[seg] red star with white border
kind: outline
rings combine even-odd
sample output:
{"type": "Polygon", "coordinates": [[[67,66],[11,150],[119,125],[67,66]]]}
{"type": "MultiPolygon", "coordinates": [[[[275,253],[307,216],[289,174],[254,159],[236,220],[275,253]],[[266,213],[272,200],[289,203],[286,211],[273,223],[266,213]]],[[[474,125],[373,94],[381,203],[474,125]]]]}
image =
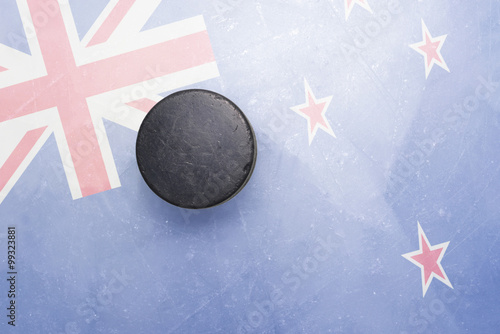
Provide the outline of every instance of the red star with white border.
{"type": "Polygon", "coordinates": [[[444,270],[441,264],[441,261],[448,246],[449,241],[437,245],[431,246],[424,232],[419,223],[418,225],[419,250],[401,255],[420,268],[421,272],[423,295],[424,297],[434,277],[453,289],[453,287],[444,270]]]}
{"type": "Polygon", "coordinates": [[[425,57],[425,63],[426,79],[435,64],[447,71],[450,72],[450,71],[443,58],[441,54],[441,49],[446,39],[447,35],[443,35],[438,37],[433,38],[429,32],[422,18],[422,32],[423,40],[417,43],[411,44],[410,47],[425,57]]]}
{"type": "Polygon", "coordinates": [[[373,13],[368,3],[367,4],[367,0],[344,0],[345,2],[345,17],[346,21],[347,21],[352,11],[355,4],[357,4],[365,9],[371,13],[373,13]]]}
{"type": "Polygon", "coordinates": [[[294,112],[307,119],[308,128],[309,144],[310,146],[319,128],[320,128],[332,136],[336,138],[336,137],[328,121],[325,117],[325,113],[330,103],[333,96],[325,97],[326,98],[316,99],[306,79],[304,79],[305,87],[305,93],[306,103],[296,106],[291,108],[294,112]]]}

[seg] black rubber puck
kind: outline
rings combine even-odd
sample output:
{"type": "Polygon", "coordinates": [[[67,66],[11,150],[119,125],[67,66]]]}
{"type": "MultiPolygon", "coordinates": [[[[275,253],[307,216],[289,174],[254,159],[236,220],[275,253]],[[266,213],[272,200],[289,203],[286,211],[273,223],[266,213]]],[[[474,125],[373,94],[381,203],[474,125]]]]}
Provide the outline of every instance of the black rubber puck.
{"type": "Polygon", "coordinates": [[[255,136],[250,123],[243,113],[233,102],[221,95],[210,91],[194,89],[181,91],[169,95],[154,106],[145,118],[139,129],[136,146],[136,153],[139,170],[148,186],[160,197],[171,204],[184,208],[197,209],[212,207],[227,201],[236,195],[246,184],[250,178],[256,163],[257,147],[255,136]]]}

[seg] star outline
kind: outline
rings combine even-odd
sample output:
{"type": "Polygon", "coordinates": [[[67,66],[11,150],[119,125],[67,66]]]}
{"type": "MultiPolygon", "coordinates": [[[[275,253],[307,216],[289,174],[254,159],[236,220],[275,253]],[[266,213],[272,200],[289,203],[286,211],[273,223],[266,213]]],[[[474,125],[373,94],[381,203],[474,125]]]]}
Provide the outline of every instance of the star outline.
{"type": "Polygon", "coordinates": [[[449,241],[445,242],[435,245],[431,245],[428,239],[419,222],[417,222],[418,226],[419,249],[415,251],[403,254],[402,253],[402,258],[403,257],[420,268],[421,272],[422,289],[423,293],[423,297],[425,297],[427,291],[434,277],[452,289],[454,289],[441,263],[442,258],[443,258],[449,244],[449,241]],[[430,251],[441,249],[438,259],[436,260],[436,264],[440,270],[444,277],[441,277],[432,271],[426,283],[425,280],[425,269],[424,265],[412,258],[417,255],[423,254],[423,246],[422,241],[423,239],[428,246],[430,251]]]}
{"type": "Polygon", "coordinates": [[[408,45],[411,48],[423,56],[425,65],[426,79],[427,79],[434,65],[437,65],[442,68],[448,72],[450,71],[441,53],[441,50],[447,36],[447,34],[436,37],[432,37],[423,19],[421,19],[422,27],[422,41],[408,45]],[[420,48],[427,45],[427,39],[432,43],[440,42],[435,51],[440,59],[439,63],[433,56],[429,65],[428,60],[428,54],[420,48]]]}
{"type": "Polygon", "coordinates": [[[357,4],[363,8],[371,13],[373,13],[373,12],[368,3],[366,0],[344,0],[345,6],[345,20],[347,21],[355,5],[356,4],[357,4]]]}
{"type": "Polygon", "coordinates": [[[305,92],[305,97],[306,103],[289,108],[307,120],[308,135],[309,145],[311,145],[313,140],[316,135],[319,128],[321,129],[335,138],[337,138],[328,120],[325,116],[327,110],[334,95],[318,99],[316,98],[309,85],[306,78],[304,78],[305,92]],[[305,114],[302,110],[311,106],[311,102],[310,98],[312,98],[312,102],[316,105],[325,103],[324,104],[321,114],[323,120],[327,126],[326,127],[320,123],[316,123],[313,129],[311,131],[311,117],[305,114]]]}

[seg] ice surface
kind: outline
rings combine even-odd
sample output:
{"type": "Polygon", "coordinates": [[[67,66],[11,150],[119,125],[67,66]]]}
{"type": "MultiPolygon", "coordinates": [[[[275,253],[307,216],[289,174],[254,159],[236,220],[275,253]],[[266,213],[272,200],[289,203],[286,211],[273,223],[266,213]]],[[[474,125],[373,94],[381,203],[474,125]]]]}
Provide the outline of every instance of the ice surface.
{"type": "MultiPolygon", "coordinates": [[[[104,125],[122,186],[73,201],[55,137],[52,133],[0,205],[0,333],[487,333],[497,333],[499,325],[500,149],[500,4],[496,1],[368,1],[371,13],[356,1],[346,21],[344,0],[196,1],[162,1],[147,22],[143,31],[202,14],[221,76],[177,88],[203,88],[221,93],[239,105],[254,126],[258,142],[258,162],[251,180],[243,191],[223,206],[201,211],[182,210],[165,203],[150,191],[137,170],[135,155],[136,132],[104,119],[104,125]],[[454,289],[434,279],[423,297],[420,269],[400,255],[419,249],[418,221],[432,246],[450,241],[441,263],[454,289]],[[337,138],[320,129],[309,145],[307,121],[290,108],[306,103],[304,78],[317,99],[333,97],[325,115],[337,138]],[[17,328],[7,325],[7,226],[17,226],[17,328]],[[440,50],[450,72],[435,64],[426,79],[424,57],[408,46],[422,41],[422,19],[433,37],[448,35],[440,50]]],[[[70,0],[69,4],[81,39],[105,6],[97,1],[70,0]]],[[[14,0],[3,0],[0,28],[0,42],[10,46],[9,33],[25,36],[14,0]]],[[[27,53],[27,44],[17,48],[27,53]]],[[[0,131],[1,141],[10,141],[0,131]]]]}

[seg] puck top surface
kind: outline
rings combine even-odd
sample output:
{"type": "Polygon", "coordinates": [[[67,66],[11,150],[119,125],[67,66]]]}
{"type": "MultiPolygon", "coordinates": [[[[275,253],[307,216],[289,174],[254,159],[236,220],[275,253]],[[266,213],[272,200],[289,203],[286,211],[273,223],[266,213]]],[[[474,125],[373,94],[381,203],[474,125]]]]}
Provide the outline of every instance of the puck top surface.
{"type": "Polygon", "coordinates": [[[147,184],[157,195],[173,205],[185,208],[198,209],[211,207],[223,203],[236,195],[247,183],[253,171],[256,162],[257,148],[254,131],[243,113],[233,102],[221,95],[210,91],[194,89],[176,92],[168,96],[156,104],[145,118],[139,129],[136,146],[136,153],[139,170],[147,184]]]}

